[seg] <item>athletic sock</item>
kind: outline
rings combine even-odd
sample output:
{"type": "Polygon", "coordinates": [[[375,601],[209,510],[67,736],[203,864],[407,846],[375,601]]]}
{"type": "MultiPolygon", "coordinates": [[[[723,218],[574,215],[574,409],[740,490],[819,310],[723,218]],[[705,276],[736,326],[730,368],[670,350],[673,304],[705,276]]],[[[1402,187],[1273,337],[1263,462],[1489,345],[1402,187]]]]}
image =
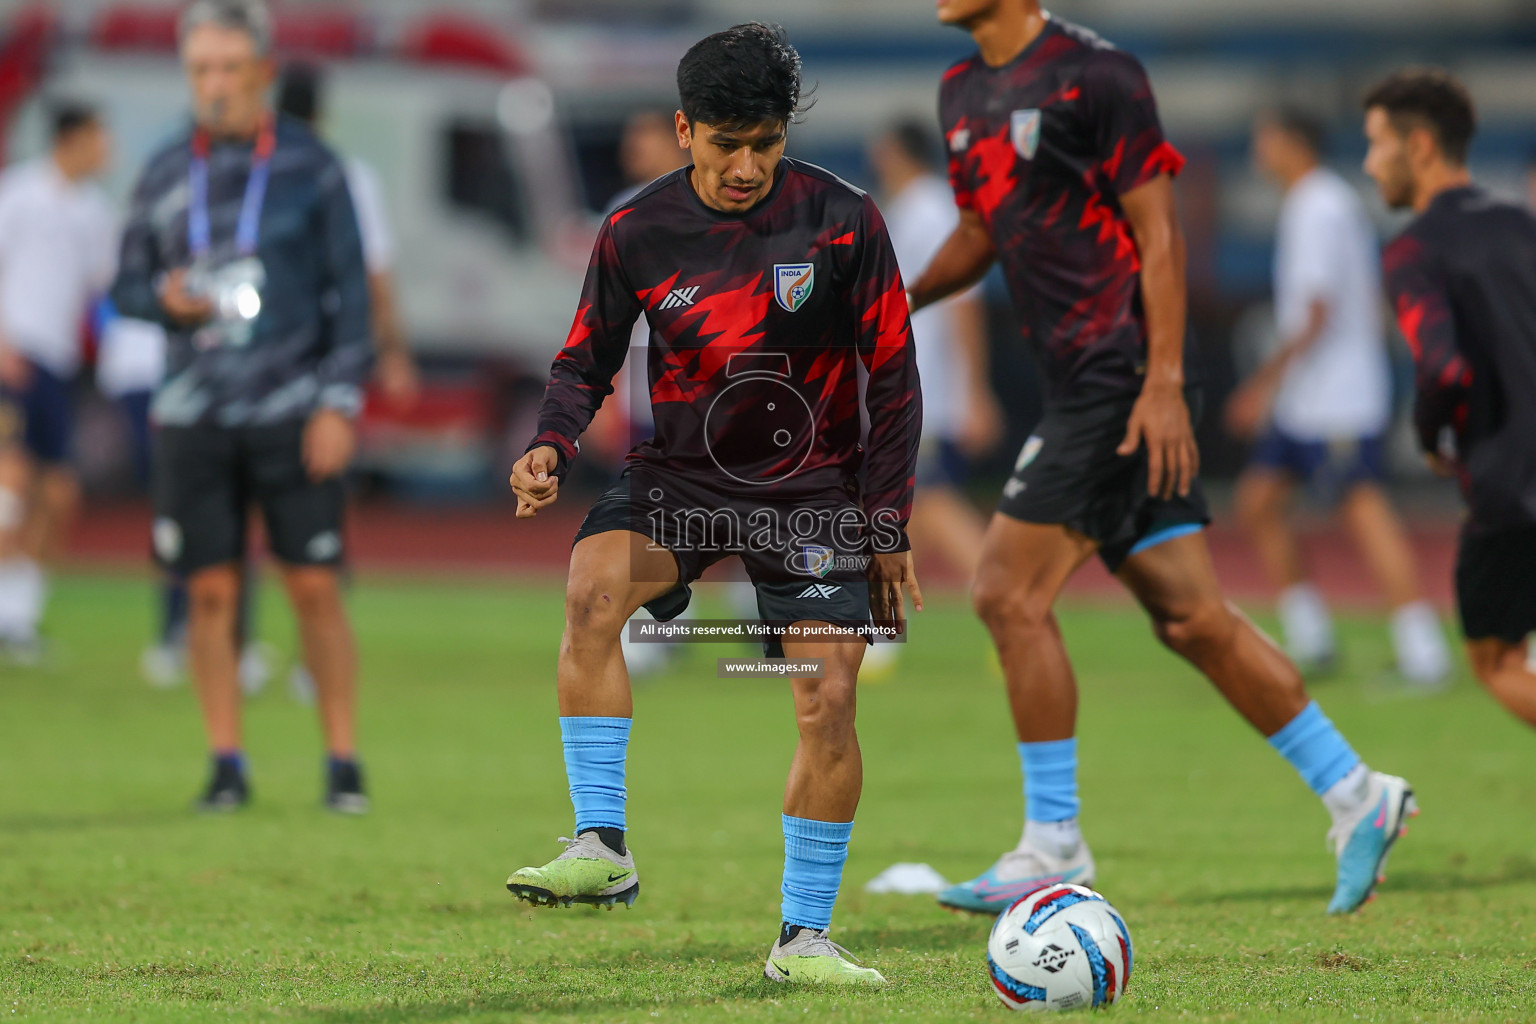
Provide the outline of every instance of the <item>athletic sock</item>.
{"type": "Polygon", "coordinates": [[[1065,859],[1074,855],[1080,848],[1082,841],[1078,820],[1074,818],[1049,822],[1026,820],[1021,842],[1058,859],[1065,859]]]}
{"type": "Polygon", "coordinates": [[[602,827],[625,830],[625,765],[632,720],[628,718],[578,716],[559,718],[570,794],[575,813],[577,833],[602,827]]]}
{"type": "Polygon", "coordinates": [[[1025,817],[1027,822],[1063,822],[1076,818],[1080,812],[1076,777],[1077,761],[1077,742],[1074,737],[1062,740],[1038,742],[1019,742],[1018,747],[1024,777],[1025,817]]]}
{"type": "Polygon", "coordinates": [[[785,864],[781,889],[782,899],[781,917],[785,924],[821,930],[829,929],[854,822],[828,822],[799,818],[783,814],[782,823],[785,846],[785,864]]]}
{"type": "Polygon", "coordinates": [[[31,558],[18,559],[19,594],[24,635],[35,636],[46,604],[47,590],[47,580],[42,566],[31,558]]]}
{"type": "Polygon", "coordinates": [[[27,601],[24,576],[23,559],[13,558],[0,562],[0,638],[18,640],[27,638],[27,601]]]}
{"type": "Polygon", "coordinates": [[[781,946],[786,945],[798,934],[805,929],[805,926],[794,924],[787,922],[781,922],[781,931],[778,944],[781,946]]]}
{"type": "Polygon", "coordinates": [[[231,771],[238,775],[243,777],[245,773],[245,761],[242,750],[232,750],[228,751],[216,751],[211,755],[215,771],[231,771]]]}
{"type": "Polygon", "coordinates": [[[162,618],[160,641],[163,646],[172,647],[181,647],[185,642],[189,604],[187,587],[184,577],[176,576],[169,579],[163,584],[161,592],[162,618]]]}
{"type": "Polygon", "coordinates": [[[1330,658],[1334,652],[1334,634],[1330,613],[1320,593],[1311,583],[1303,582],[1286,587],[1278,596],[1278,608],[1287,650],[1293,659],[1303,662],[1314,662],[1330,658]]]}
{"type": "Polygon", "coordinates": [[[1363,762],[1357,764],[1336,783],[1321,794],[1322,801],[1335,821],[1355,810],[1370,797],[1370,773],[1363,762]]]}
{"type": "MultiPolygon", "coordinates": [[[[1295,768],[1315,794],[1323,796],[1358,769],[1362,773],[1367,772],[1360,758],[1314,700],[1308,704],[1298,715],[1267,740],[1271,746],[1295,768]]],[[[1334,796],[1343,798],[1344,792],[1334,792],[1334,796]]]]}
{"type": "Polygon", "coordinates": [[[624,856],[626,852],[624,839],[625,833],[622,829],[604,826],[583,830],[583,832],[591,832],[609,849],[618,856],[624,856]]]}
{"type": "Polygon", "coordinates": [[[1449,670],[1449,654],[1439,619],[1433,607],[1426,601],[1420,600],[1397,608],[1392,613],[1390,627],[1397,664],[1402,675],[1413,682],[1435,682],[1444,677],[1449,670]]]}

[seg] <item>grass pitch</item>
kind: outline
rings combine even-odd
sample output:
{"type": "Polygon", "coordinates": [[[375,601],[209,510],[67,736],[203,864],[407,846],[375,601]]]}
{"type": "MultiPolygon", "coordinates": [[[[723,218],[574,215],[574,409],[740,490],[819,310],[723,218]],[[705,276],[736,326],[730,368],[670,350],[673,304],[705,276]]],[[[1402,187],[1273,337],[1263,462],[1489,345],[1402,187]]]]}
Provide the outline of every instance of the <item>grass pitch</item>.
{"type": "MultiPolygon", "coordinates": [[[[205,768],[191,694],[147,690],[134,668],[151,616],[144,580],[77,576],[58,581],[51,623],[58,655],[53,670],[0,675],[0,1019],[43,1021],[306,1021],[1001,1020],[982,965],[987,921],[944,913],[927,897],[867,896],[861,885],[894,861],[927,861],[951,879],[971,876],[1016,839],[1021,813],[1019,772],[1001,690],[980,627],[956,600],[940,601],[918,620],[899,675],[860,693],[866,784],[833,935],[893,980],[888,991],[827,994],[777,988],[759,974],[777,925],[780,793],[794,738],[789,698],[781,682],[715,680],[713,658],[745,651],[695,646],[666,678],[638,687],[629,779],[631,835],[645,883],[633,911],[533,910],[511,901],[502,884],[511,868],[551,858],[570,829],[552,683],[561,601],[552,586],[362,582],[352,597],[364,664],[363,741],[376,810],[364,820],[336,819],[319,810],[320,760],[312,713],[291,703],[280,681],[248,706],[248,749],[257,803],[230,818],[196,818],[187,809],[205,768]]],[[[1463,679],[1445,696],[1406,698],[1381,676],[1389,651],[1379,624],[1345,622],[1348,672],[1314,692],[1371,763],[1412,779],[1425,812],[1395,853],[1380,900],[1350,919],[1325,918],[1333,862],[1322,846],[1327,817],[1298,779],[1190,670],[1159,648],[1133,609],[1078,606],[1061,617],[1081,680],[1084,823],[1100,867],[1100,887],[1126,916],[1136,942],[1136,970],[1115,1016],[1165,1020],[1536,1020],[1536,739],[1463,679]]],[[[262,632],[291,651],[288,617],[269,593],[262,632]]]]}

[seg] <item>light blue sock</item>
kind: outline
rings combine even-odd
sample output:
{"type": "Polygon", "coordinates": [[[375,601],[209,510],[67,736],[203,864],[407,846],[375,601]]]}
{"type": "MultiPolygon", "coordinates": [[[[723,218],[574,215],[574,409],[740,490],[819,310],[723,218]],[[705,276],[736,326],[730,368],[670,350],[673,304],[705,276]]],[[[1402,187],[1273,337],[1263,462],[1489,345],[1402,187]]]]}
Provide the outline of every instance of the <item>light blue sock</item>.
{"type": "Polygon", "coordinates": [[[1313,700],[1298,715],[1267,740],[1273,748],[1295,768],[1315,794],[1321,795],[1361,763],[1360,758],[1313,700]]]}
{"type": "Polygon", "coordinates": [[[1025,816],[1027,821],[1049,822],[1069,820],[1078,817],[1079,803],[1076,774],[1077,764],[1077,742],[1074,737],[1063,740],[1027,743],[1021,741],[1018,746],[1024,776],[1025,816]]]}
{"type": "Polygon", "coordinates": [[[593,716],[559,718],[570,793],[575,812],[577,833],[596,827],[625,828],[625,770],[627,747],[632,719],[593,716]]]}
{"type": "Polygon", "coordinates": [[[799,818],[784,814],[782,820],[785,848],[785,863],[782,886],[782,918],[785,923],[820,930],[829,928],[854,822],[835,823],[799,818]]]}

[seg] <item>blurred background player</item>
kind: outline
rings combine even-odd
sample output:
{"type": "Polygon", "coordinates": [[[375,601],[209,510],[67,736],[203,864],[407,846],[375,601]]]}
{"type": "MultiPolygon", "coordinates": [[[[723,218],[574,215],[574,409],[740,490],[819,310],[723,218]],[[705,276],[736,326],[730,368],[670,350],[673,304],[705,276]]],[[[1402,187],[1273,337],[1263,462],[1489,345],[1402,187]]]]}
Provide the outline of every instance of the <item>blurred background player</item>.
{"type": "Polygon", "coordinates": [[[1456,570],[1457,599],[1470,662],[1479,680],[1508,710],[1536,728],[1536,679],[1527,662],[1528,637],[1536,628],[1536,298],[1536,218],[1529,209],[1494,196],[1475,184],[1465,164],[1476,121],[1470,95],[1459,82],[1437,69],[1407,69],[1380,82],[1364,99],[1367,152],[1364,165],[1390,208],[1411,210],[1416,218],[1384,251],[1385,277],[1396,315],[1415,357],[1417,389],[1414,418],[1419,441],[1433,467],[1459,477],[1469,510],[1460,539],[1456,570]]]}
{"type": "MultiPolygon", "coordinates": [[[[395,250],[381,179],[376,169],[363,158],[340,153],[362,240],[367,267],[376,356],[373,374],[383,398],[396,409],[408,410],[419,398],[420,375],[400,318],[394,271],[395,250]]],[[[322,69],[313,64],[295,63],[286,66],[277,86],[277,113],[298,119],[317,134],[323,134],[325,81],[322,69]]]]}
{"type": "Polygon", "coordinates": [[[345,496],[342,478],[354,449],[354,428],[372,352],[367,273],[356,220],[340,161],[302,125],[274,117],[265,99],[273,78],[270,14],[254,0],[199,0],[183,13],[178,34],[194,107],[194,127],[152,156],[135,193],[112,300],[123,315],[165,323],[168,333],[167,373],[151,408],[156,427],[154,548],[161,565],[187,577],[189,594],[188,651],[211,750],[211,777],[198,805],[207,810],[232,810],[250,799],[242,748],[236,636],[247,523],[251,505],[259,506],[298,623],[305,659],[316,679],[326,753],[325,803],[334,810],[356,814],[367,809],[355,745],[355,649],[339,585],[345,496]]]}
{"type": "MultiPolygon", "coordinates": [[[[924,401],[924,418],[909,539],[926,566],[939,556],[968,587],[974,579],[987,520],[963,492],[969,460],[988,453],[1000,440],[1003,420],[989,383],[986,312],[979,286],[912,315],[911,320],[924,401]]],[[[953,194],[940,172],[942,154],[937,136],[924,121],[900,117],[871,140],[866,155],[878,186],[881,207],[903,277],[914,278],[924,269],[959,221],[953,194]]],[[[867,653],[860,677],[869,681],[894,668],[899,644],[878,642],[867,653]]]]}
{"type": "Polygon", "coordinates": [[[1391,421],[1391,377],[1383,333],[1376,235],[1357,194],[1342,177],[1321,163],[1326,131],[1318,120],[1299,110],[1279,108],[1262,113],[1253,124],[1253,162],[1284,191],[1275,248],[1274,303],[1280,342],[1256,373],[1236,389],[1227,406],[1227,426],[1237,437],[1258,437],[1236,490],[1236,510],[1279,594],[1278,609],[1288,653],[1304,672],[1329,669],[1336,656],[1333,622],[1320,591],[1310,582],[1287,513],[1298,485],[1309,485],[1319,500],[1335,506],[1391,609],[1390,630],[1398,671],[1412,683],[1434,684],[1444,680],[1451,666],[1438,616],[1418,588],[1415,558],[1405,530],[1383,489],[1385,433],[1391,421]]]}
{"type": "Polygon", "coordinates": [[[1202,531],[1208,518],[1198,479],[1199,456],[1192,430],[1202,395],[1185,370],[1185,251],[1172,188],[1185,159],[1164,137],[1150,84],[1140,63],[1090,31],[1048,15],[1035,0],[940,0],[938,18],[970,32],[979,50],[944,73],[939,99],[960,223],[910,290],[914,310],[973,284],[999,259],[1047,383],[1046,412],[1025,444],[987,532],[972,601],[995,642],[1004,671],[1025,780],[1025,827],[1019,842],[982,875],[940,893],[941,904],[995,915],[1024,893],[1058,881],[1092,884],[1097,870],[1077,822],[1076,681],[1053,611],[1060,589],[1095,553],[1143,605],[1161,641],[1200,670],[1320,797],[1334,822],[1327,836],[1338,860],[1330,913],[1350,913],[1372,895],[1381,865],[1416,803],[1405,780],[1370,770],[1306,692],[1296,667],[1223,596],[1202,531]]]}
{"type": "MultiPolygon", "coordinates": [[[[385,205],[383,187],[377,170],[367,161],[349,153],[341,156],[362,242],[367,269],[375,349],[374,379],[385,402],[396,411],[408,411],[419,400],[421,379],[400,318],[394,274],[394,243],[385,205]]],[[[324,74],[318,65],[299,62],[286,65],[277,87],[277,113],[297,119],[319,135],[324,127],[324,74]]],[[[301,660],[290,672],[290,694],[303,703],[311,703],[316,695],[313,674],[301,660]]],[[[246,587],[254,576],[248,572],[246,587]]]]}
{"type": "Polygon", "coordinates": [[[34,663],[40,655],[38,629],[46,598],[45,566],[60,554],[79,502],[79,487],[70,464],[74,417],[71,390],[82,360],[82,332],[91,304],[112,281],[118,228],[111,206],[92,180],[106,168],[111,150],[108,130],[94,107],[72,102],[58,104],[53,111],[50,153],[9,170],[0,178],[0,652],[17,663],[34,663]]]}

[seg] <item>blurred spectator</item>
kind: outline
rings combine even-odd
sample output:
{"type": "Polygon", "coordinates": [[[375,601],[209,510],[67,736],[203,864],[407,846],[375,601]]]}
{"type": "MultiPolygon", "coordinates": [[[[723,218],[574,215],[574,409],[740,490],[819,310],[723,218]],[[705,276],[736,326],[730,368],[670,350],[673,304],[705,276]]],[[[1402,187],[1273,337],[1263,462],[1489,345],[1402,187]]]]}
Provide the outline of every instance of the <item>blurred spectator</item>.
{"type": "MultiPolygon", "coordinates": [[[[911,316],[923,397],[923,433],[909,537],[917,550],[941,555],[968,583],[974,575],[986,522],[962,491],[968,460],[986,454],[1000,441],[1003,420],[988,379],[986,314],[979,286],[911,316]]],[[[868,158],[878,183],[879,202],[902,274],[914,278],[926,267],[958,223],[959,215],[950,186],[939,174],[941,154],[938,137],[925,121],[912,118],[895,122],[869,143],[868,158]]]]}
{"type": "Polygon", "coordinates": [[[110,135],[96,109],[79,103],[63,103],[52,112],[52,146],[49,155],[9,170],[0,179],[0,643],[11,660],[30,664],[40,655],[37,632],[47,596],[43,567],[58,554],[78,505],[78,483],[70,466],[73,420],[70,390],[81,363],[81,332],[91,301],[111,283],[117,228],[110,206],[92,179],[106,168],[110,155],[110,135]]]}
{"type": "Polygon", "coordinates": [[[242,748],[236,641],[241,574],[250,505],[261,506],[271,551],[279,560],[308,663],[316,678],[327,759],[324,801],[333,810],[357,814],[367,809],[355,747],[355,650],[338,578],[343,556],[344,474],[354,449],[354,428],[372,352],[367,272],[355,214],[340,161],[299,123],[274,117],[265,99],[273,78],[270,14],[258,0],[198,0],[182,14],[179,44],[193,99],[194,126],[151,158],[134,195],[112,298],[122,314],[167,326],[167,376],[155,396],[155,553],[163,566],[187,577],[189,593],[188,653],[212,752],[210,779],[198,805],[203,810],[230,810],[249,800],[242,748]]]}
{"type": "Polygon", "coordinates": [[[641,109],[632,113],[626,121],[620,141],[619,160],[627,186],[610,199],[605,209],[611,211],[621,206],[653,180],[689,164],[688,153],[680,146],[673,112],[659,109],[641,109]]]}
{"type": "Polygon", "coordinates": [[[1320,164],[1325,132],[1320,123],[1301,111],[1280,109],[1261,114],[1253,125],[1253,156],[1258,169],[1284,189],[1274,266],[1275,308],[1281,343],[1260,369],[1234,392],[1226,408],[1228,428],[1240,437],[1256,437],[1250,464],[1238,481],[1237,510],[1273,583],[1280,587],[1279,611],[1288,651],[1299,666],[1318,671],[1335,659],[1334,628],[1325,601],[1308,578],[1286,510],[1299,483],[1337,510],[1392,608],[1391,631],[1399,671],[1412,682],[1429,685],[1443,679],[1451,667],[1440,623],[1431,605],[1419,595],[1414,556],[1403,528],[1384,491],[1383,437],[1391,418],[1389,367],[1384,343],[1376,237],[1359,197],[1340,176],[1320,164]]]}
{"type": "MultiPolygon", "coordinates": [[[[393,276],[394,244],[385,209],[384,194],[378,173],[369,163],[355,156],[343,156],[343,165],[357,218],[367,264],[377,358],[375,372],[378,385],[391,404],[404,410],[414,405],[419,395],[419,375],[400,320],[393,276]]],[[[278,113],[299,119],[319,134],[323,125],[323,76],[318,66],[297,63],[286,66],[278,88],[278,113]]]]}

